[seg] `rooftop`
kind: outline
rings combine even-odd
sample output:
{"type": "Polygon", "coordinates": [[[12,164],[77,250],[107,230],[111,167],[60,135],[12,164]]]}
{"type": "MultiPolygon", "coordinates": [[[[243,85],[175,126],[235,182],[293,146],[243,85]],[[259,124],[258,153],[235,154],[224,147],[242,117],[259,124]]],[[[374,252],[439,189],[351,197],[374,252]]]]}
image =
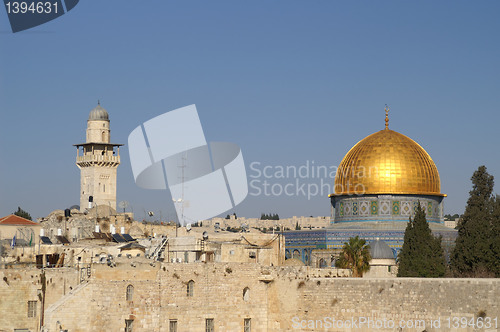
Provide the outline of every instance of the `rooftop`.
{"type": "Polygon", "coordinates": [[[41,224],[32,221],[13,214],[12,214],[1,218],[0,219],[0,225],[13,225],[32,226],[38,226],[41,224]]]}

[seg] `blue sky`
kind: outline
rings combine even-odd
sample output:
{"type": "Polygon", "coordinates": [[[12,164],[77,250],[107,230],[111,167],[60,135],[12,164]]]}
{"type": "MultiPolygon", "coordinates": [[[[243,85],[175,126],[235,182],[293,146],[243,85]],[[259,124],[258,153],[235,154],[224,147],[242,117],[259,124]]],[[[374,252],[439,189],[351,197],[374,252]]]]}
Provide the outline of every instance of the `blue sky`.
{"type": "MultiPolygon", "coordinates": [[[[441,191],[446,194],[445,213],[463,212],[471,185],[470,176],[479,165],[486,165],[490,173],[500,179],[500,159],[498,146],[500,69],[500,19],[500,3],[496,1],[258,1],[109,1],[81,1],[72,11],[44,25],[16,34],[11,33],[5,11],[0,9],[0,215],[7,215],[21,206],[35,217],[45,216],[52,210],[66,208],[79,202],[79,171],[75,164],[76,149],[71,144],[84,142],[87,116],[99,99],[111,116],[112,142],[127,143],[127,136],[136,126],[157,115],[187,105],[196,104],[207,140],[233,142],[240,145],[247,166],[254,162],[274,166],[303,165],[308,161],[319,165],[336,166],[355,143],[369,134],[384,128],[384,104],[390,105],[390,128],[411,137],[425,148],[437,165],[441,178],[441,191]]],[[[235,209],[239,216],[256,217],[262,212],[278,213],[283,217],[306,215],[330,215],[329,201],[326,196],[316,195],[310,199],[300,196],[250,196],[235,209]]],[[[124,147],[118,174],[118,199],[130,202],[138,218],[143,218],[143,210],[162,211],[163,216],[173,217],[173,207],[166,192],[139,189],[134,183],[127,151],[124,147]]]]}

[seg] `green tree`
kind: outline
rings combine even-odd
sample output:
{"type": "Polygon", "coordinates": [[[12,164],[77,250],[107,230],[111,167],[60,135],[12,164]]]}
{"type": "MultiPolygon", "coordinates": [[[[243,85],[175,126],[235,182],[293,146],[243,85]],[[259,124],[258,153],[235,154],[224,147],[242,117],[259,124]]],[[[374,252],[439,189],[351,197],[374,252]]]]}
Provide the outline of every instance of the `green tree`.
{"type": "Polygon", "coordinates": [[[441,244],[441,237],[434,237],[427,222],[425,214],[419,203],[414,218],[409,220],[404,235],[404,242],[401,250],[398,256],[399,262],[398,277],[443,277],[446,270],[446,264],[443,250],[441,244]]]}
{"type": "Polygon", "coordinates": [[[493,195],[494,177],[488,173],[485,166],[480,166],[473,174],[471,180],[473,185],[472,189],[469,193],[469,197],[465,211],[461,218],[457,227],[458,231],[458,236],[456,240],[456,244],[451,256],[451,268],[455,276],[464,277],[489,277],[493,276],[500,277],[500,201],[493,195]]]}
{"type": "Polygon", "coordinates": [[[30,214],[26,211],[18,207],[18,209],[15,213],[14,211],[14,215],[16,215],[29,220],[32,220],[32,218],[30,214]]]}
{"type": "Polygon", "coordinates": [[[364,273],[368,271],[370,267],[369,263],[371,259],[370,251],[365,239],[361,239],[357,236],[354,238],[350,238],[348,242],[344,243],[342,251],[339,258],[335,263],[336,267],[341,268],[346,268],[351,269],[353,273],[353,277],[362,277],[364,273]]]}
{"type": "Polygon", "coordinates": [[[295,227],[295,230],[301,230],[301,226],[299,224],[297,220],[295,227]]]}
{"type": "Polygon", "coordinates": [[[495,273],[495,277],[500,277],[500,196],[497,195],[495,199],[493,210],[492,225],[492,231],[490,247],[492,252],[493,261],[492,272],[495,273]]]}
{"type": "Polygon", "coordinates": [[[453,214],[455,215],[447,214],[445,216],[444,214],[444,219],[447,220],[454,220],[460,217],[459,214],[453,214]]]}
{"type": "Polygon", "coordinates": [[[267,214],[261,213],[260,221],[261,220],[279,220],[279,216],[276,212],[276,214],[270,214],[272,213],[267,214]]]}

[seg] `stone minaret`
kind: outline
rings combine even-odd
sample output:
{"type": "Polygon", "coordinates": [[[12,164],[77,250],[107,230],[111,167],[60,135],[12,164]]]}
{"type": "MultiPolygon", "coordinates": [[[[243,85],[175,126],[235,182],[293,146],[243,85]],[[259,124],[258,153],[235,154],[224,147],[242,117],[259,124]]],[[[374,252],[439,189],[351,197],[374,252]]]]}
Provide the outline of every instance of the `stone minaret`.
{"type": "Polygon", "coordinates": [[[89,207],[89,197],[93,196],[93,202],[92,207],[96,206],[106,206],[116,210],[116,196],[117,174],[117,168],[120,163],[119,148],[122,144],[114,144],[110,143],[110,125],[109,116],[106,110],[98,103],[97,107],[91,110],[87,123],[86,138],[86,143],[74,145],[77,149],[76,165],[81,169],[80,209],[82,212],[89,207]]]}

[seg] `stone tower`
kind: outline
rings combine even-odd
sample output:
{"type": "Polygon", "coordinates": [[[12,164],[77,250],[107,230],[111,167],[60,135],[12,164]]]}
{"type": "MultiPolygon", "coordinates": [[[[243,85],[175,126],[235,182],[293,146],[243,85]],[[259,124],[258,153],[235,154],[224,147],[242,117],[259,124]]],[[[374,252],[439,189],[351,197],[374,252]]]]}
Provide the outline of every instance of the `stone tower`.
{"type": "Polygon", "coordinates": [[[87,123],[86,138],[86,143],[76,144],[77,150],[76,165],[81,169],[80,209],[82,212],[89,207],[89,197],[93,196],[93,202],[92,207],[96,206],[106,206],[116,210],[116,196],[117,174],[117,168],[120,163],[119,148],[122,144],[114,144],[110,143],[110,125],[109,116],[106,110],[98,103],[97,107],[91,110],[87,123]]]}

